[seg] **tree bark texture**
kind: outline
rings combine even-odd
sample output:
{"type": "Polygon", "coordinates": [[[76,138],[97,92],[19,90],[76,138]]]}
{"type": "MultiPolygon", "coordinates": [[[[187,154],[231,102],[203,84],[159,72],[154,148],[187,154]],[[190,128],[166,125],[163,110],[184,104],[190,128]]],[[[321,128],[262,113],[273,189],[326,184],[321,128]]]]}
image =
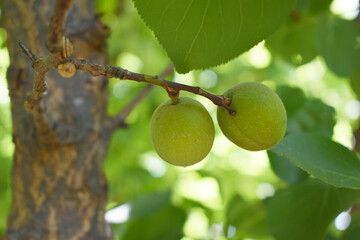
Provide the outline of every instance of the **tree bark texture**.
{"type": "MultiPolygon", "coordinates": [[[[28,94],[32,88],[34,72],[30,61],[21,51],[18,42],[23,42],[37,57],[49,55],[45,47],[47,29],[55,1],[43,0],[3,0],[3,25],[7,31],[8,37],[7,41],[11,64],[7,74],[11,103],[13,134],[15,149],[12,177],[13,200],[8,220],[8,227],[4,240],[27,239],[68,240],[89,239],[109,239],[109,231],[103,216],[107,197],[107,187],[103,169],[103,164],[111,132],[105,129],[107,98],[107,78],[93,77],[88,73],[78,70],[74,77],[67,79],[60,76],[55,68],[47,74],[47,93],[41,103],[44,112],[36,114],[25,110],[24,103],[28,94]]],[[[63,34],[68,37],[74,46],[74,57],[87,59],[92,62],[103,64],[107,62],[105,42],[107,30],[95,17],[94,1],[76,0],[73,4],[73,8],[69,10],[63,34]]]]}

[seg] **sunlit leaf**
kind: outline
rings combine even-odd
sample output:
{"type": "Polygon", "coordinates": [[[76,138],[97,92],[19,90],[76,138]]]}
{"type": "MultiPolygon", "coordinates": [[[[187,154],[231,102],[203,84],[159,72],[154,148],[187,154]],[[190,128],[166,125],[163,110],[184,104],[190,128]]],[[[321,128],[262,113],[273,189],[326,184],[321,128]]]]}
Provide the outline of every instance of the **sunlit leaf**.
{"type": "Polygon", "coordinates": [[[177,71],[181,73],[186,73],[193,69],[200,69],[218,65],[226,62],[236,57],[240,54],[254,46],[271,34],[285,19],[289,14],[294,4],[295,0],[228,0],[224,1],[206,0],[133,0],[137,8],[139,13],[146,23],[154,32],[156,37],[166,50],[170,58],[174,63],[177,71]]]}

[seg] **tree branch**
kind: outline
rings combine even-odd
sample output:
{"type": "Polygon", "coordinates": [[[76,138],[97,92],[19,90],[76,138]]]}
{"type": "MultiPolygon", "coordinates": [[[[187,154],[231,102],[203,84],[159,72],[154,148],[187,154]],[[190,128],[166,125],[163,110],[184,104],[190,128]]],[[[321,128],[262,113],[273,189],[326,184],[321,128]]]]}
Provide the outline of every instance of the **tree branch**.
{"type": "Polygon", "coordinates": [[[61,45],[61,41],[63,34],[63,27],[66,15],[66,13],[72,6],[73,0],[56,0],[54,11],[52,17],[51,17],[47,35],[46,46],[49,52],[52,53],[56,53],[60,51],[61,45]]]}
{"type": "MultiPolygon", "coordinates": [[[[148,83],[162,87],[168,92],[169,97],[176,100],[178,97],[180,91],[186,91],[203,96],[211,100],[214,104],[227,109],[229,113],[234,115],[236,111],[229,107],[230,99],[229,99],[222,95],[214,95],[205,91],[199,87],[190,86],[183,84],[169,81],[162,78],[162,76],[154,76],[135,73],[119,67],[115,67],[111,65],[103,65],[88,63],[86,60],[73,58],[62,58],[60,53],[52,54],[45,58],[38,58],[28,49],[22,44],[20,44],[23,50],[33,63],[33,67],[35,71],[34,88],[28,99],[26,107],[31,108],[39,103],[46,89],[45,76],[47,72],[53,68],[57,68],[60,64],[69,63],[73,63],[76,69],[87,71],[94,76],[102,75],[109,78],[117,78],[123,80],[130,80],[148,83]]],[[[126,111],[131,112],[131,109],[126,111]]],[[[135,101],[140,101],[142,97],[140,99],[135,101]]]]}
{"type": "Polygon", "coordinates": [[[229,99],[222,95],[214,95],[210,93],[205,91],[199,87],[189,86],[184,84],[168,81],[158,76],[144,75],[145,74],[134,73],[127,70],[119,67],[115,67],[111,65],[101,65],[89,63],[85,60],[81,60],[72,58],[69,58],[65,60],[71,62],[75,65],[76,69],[83,70],[88,72],[94,76],[102,75],[111,78],[117,78],[123,80],[133,80],[133,81],[150,83],[164,88],[168,93],[171,98],[177,98],[180,90],[191,92],[195,94],[203,96],[211,100],[214,104],[224,108],[228,110],[230,114],[234,115],[236,111],[229,107],[230,99],[229,99]]]}
{"type": "MultiPolygon", "coordinates": [[[[116,130],[119,127],[127,127],[126,120],[126,119],[130,114],[143,99],[151,92],[155,85],[151,84],[148,84],[128,105],[117,115],[114,117],[110,119],[110,127],[108,127],[112,130],[116,130]]],[[[159,76],[159,77],[164,78],[174,72],[174,68],[173,64],[170,64],[159,76]]]]}
{"type": "Polygon", "coordinates": [[[61,59],[60,54],[51,55],[46,58],[39,58],[32,53],[23,43],[19,43],[19,44],[23,51],[29,58],[32,62],[32,65],[35,72],[34,73],[33,88],[31,92],[27,98],[27,101],[23,104],[27,110],[31,110],[35,108],[38,113],[43,111],[39,104],[46,90],[46,83],[45,79],[46,73],[52,69],[57,66],[61,59]]]}
{"type": "Polygon", "coordinates": [[[33,87],[32,91],[29,95],[24,105],[26,109],[31,110],[35,108],[38,112],[42,112],[43,110],[40,106],[41,100],[46,90],[46,84],[45,77],[47,72],[55,67],[59,67],[58,66],[62,57],[60,53],[62,45],[63,27],[67,10],[72,7],[73,0],[56,0],[54,11],[49,23],[46,45],[47,48],[52,54],[46,58],[39,58],[32,53],[23,43],[19,43],[19,44],[23,51],[29,58],[32,62],[33,68],[35,71],[34,76],[33,87]]]}
{"type": "Polygon", "coordinates": [[[27,55],[32,62],[33,63],[39,59],[28,49],[26,47],[23,43],[20,42],[19,45],[24,53],[27,55]]]}

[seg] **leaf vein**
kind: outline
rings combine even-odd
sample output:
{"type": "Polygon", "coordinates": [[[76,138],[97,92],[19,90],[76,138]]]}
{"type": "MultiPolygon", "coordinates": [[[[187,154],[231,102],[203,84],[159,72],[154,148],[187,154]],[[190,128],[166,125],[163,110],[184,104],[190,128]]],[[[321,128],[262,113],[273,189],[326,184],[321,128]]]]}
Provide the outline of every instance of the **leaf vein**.
{"type": "Polygon", "coordinates": [[[240,20],[240,24],[238,29],[237,34],[235,38],[233,49],[237,43],[238,40],[240,36],[241,30],[242,32],[243,21],[243,17],[242,4],[242,0],[239,0],[240,20]]]}
{"type": "Polygon", "coordinates": [[[191,0],[191,1],[182,18],[179,22],[176,28],[175,33],[175,46],[177,46],[178,34],[179,29],[182,24],[184,21],[188,13],[191,8],[192,4],[193,4],[194,0],[191,0]]]}
{"type": "Polygon", "coordinates": [[[257,27],[257,29],[255,37],[256,37],[255,40],[258,39],[259,34],[260,32],[260,28],[264,19],[263,20],[264,16],[264,0],[259,1],[261,2],[260,14],[259,21],[257,27]]]}
{"type": "Polygon", "coordinates": [[[218,54],[219,54],[220,47],[224,41],[224,29],[225,23],[223,14],[222,3],[221,5],[222,0],[218,0],[219,8],[217,9],[219,9],[221,24],[221,34],[220,41],[219,41],[217,46],[216,49],[215,58],[218,58],[218,54]]]}
{"type": "Polygon", "coordinates": [[[199,35],[203,27],[205,18],[208,10],[209,5],[211,0],[208,0],[207,3],[207,5],[204,12],[201,23],[197,32],[192,42],[184,60],[183,67],[187,61],[187,60],[189,57],[193,47],[198,38],[199,35]]]}

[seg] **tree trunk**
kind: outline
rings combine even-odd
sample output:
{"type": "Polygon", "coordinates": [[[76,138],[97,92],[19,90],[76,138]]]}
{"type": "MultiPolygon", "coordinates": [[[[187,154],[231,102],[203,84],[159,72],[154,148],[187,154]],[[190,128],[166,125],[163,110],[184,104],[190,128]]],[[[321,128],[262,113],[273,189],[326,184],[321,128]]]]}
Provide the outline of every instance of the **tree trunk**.
{"type": "MultiPolygon", "coordinates": [[[[67,79],[61,77],[56,69],[47,74],[47,94],[42,101],[44,112],[36,114],[25,110],[24,103],[32,88],[34,71],[31,66],[31,62],[20,49],[17,42],[23,42],[36,56],[48,56],[45,46],[47,29],[55,1],[39,0],[3,0],[3,25],[7,30],[9,51],[11,63],[7,73],[7,77],[11,100],[13,139],[15,143],[15,152],[12,175],[13,200],[8,221],[8,228],[4,239],[45,239],[50,240],[109,239],[109,230],[103,218],[107,194],[106,182],[103,170],[103,163],[109,141],[110,131],[105,129],[107,98],[107,79],[99,77],[95,78],[84,72],[78,70],[74,77],[67,79]]],[[[64,33],[74,45],[74,57],[87,59],[92,62],[103,64],[107,62],[105,42],[107,32],[105,27],[98,21],[94,12],[94,1],[76,0],[68,14],[64,33]]]]}

